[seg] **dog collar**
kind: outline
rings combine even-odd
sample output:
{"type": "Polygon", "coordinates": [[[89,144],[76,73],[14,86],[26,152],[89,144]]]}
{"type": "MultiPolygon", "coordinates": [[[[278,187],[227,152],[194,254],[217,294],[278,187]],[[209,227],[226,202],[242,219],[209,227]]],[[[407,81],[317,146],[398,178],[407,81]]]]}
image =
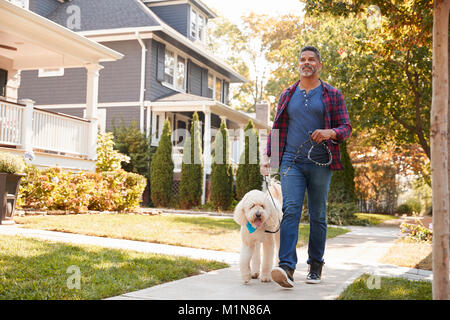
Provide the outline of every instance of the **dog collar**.
{"type": "Polygon", "coordinates": [[[256,227],[255,229],[249,221],[246,226],[250,234],[256,231],[257,229],[256,227]]]}

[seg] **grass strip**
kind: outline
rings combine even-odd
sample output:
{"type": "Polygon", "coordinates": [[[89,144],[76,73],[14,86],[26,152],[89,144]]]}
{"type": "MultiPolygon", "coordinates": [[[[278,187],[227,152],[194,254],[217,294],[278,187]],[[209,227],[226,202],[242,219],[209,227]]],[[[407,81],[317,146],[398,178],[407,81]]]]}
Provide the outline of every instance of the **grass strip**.
{"type": "Polygon", "coordinates": [[[368,274],[363,274],[344,290],[338,298],[338,300],[432,300],[432,283],[427,281],[412,281],[407,279],[396,277],[381,277],[377,278],[368,274]]]}
{"type": "MultiPolygon", "coordinates": [[[[98,214],[94,215],[78,214],[80,215],[42,216],[34,216],[16,217],[15,221],[27,228],[74,233],[79,234],[149,242],[229,252],[239,252],[241,244],[240,233],[240,227],[230,218],[194,217],[175,215],[160,215],[156,216],[125,214],[98,214]]],[[[309,225],[300,225],[298,247],[305,245],[308,241],[309,235],[309,225]]],[[[329,226],[327,237],[331,238],[349,232],[349,230],[329,226]]]]}
{"type": "Polygon", "coordinates": [[[206,272],[226,267],[226,263],[136,252],[127,250],[109,249],[96,246],[76,245],[12,236],[0,235],[0,300],[10,299],[15,300],[95,300],[119,295],[206,272]]]}

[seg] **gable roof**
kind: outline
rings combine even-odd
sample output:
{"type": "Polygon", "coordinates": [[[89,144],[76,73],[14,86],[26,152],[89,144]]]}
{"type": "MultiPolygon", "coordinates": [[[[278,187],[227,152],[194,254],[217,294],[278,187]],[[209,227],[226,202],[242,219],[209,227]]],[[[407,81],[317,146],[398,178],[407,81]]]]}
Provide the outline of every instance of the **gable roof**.
{"type": "Polygon", "coordinates": [[[75,6],[79,8],[80,16],[80,29],[72,29],[74,31],[83,31],[105,29],[110,29],[138,27],[159,26],[158,21],[150,13],[143,10],[142,5],[138,0],[71,0],[73,1],[63,3],[46,18],[71,29],[69,24],[74,20],[76,12],[68,8],[75,6]]]}

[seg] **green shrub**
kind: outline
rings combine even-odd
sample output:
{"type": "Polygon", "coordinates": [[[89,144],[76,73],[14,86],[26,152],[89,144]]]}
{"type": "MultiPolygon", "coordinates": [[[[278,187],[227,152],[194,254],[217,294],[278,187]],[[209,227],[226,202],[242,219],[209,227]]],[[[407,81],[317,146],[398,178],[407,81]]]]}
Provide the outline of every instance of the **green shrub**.
{"type": "Polygon", "coordinates": [[[183,159],[181,171],[179,198],[178,203],[181,208],[188,209],[200,205],[203,188],[203,172],[202,149],[202,140],[200,130],[200,124],[197,112],[194,112],[190,134],[185,141],[183,159]]]}
{"type": "Polygon", "coordinates": [[[108,132],[106,133],[99,133],[97,137],[97,154],[96,171],[99,172],[108,171],[112,171],[117,170],[121,168],[121,162],[129,162],[130,158],[127,156],[120,153],[116,150],[114,150],[114,137],[112,132],[108,132]]]}
{"type": "Polygon", "coordinates": [[[263,177],[260,173],[260,169],[259,165],[260,161],[259,156],[259,138],[257,132],[254,127],[253,121],[250,119],[245,129],[245,147],[240,159],[236,175],[236,196],[237,200],[241,200],[246,193],[253,189],[261,190],[262,188],[263,177]]]}
{"type": "Polygon", "coordinates": [[[211,195],[210,199],[214,207],[226,210],[230,207],[233,197],[232,187],[233,179],[232,167],[229,161],[229,148],[228,144],[229,140],[225,120],[222,119],[219,131],[216,136],[214,155],[214,160],[212,164],[211,181],[211,195]]]}
{"type": "Polygon", "coordinates": [[[80,171],[79,172],[65,171],[58,167],[39,170],[33,166],[27,166],[25,170],[26,177],[23,178],[19,190],[19,194],[18,205],[23,208],[30,208],[38,210],[61,210],[79,213],[87,210],[110,211],[126,211],[139,207],[140,199],[146,183],[145,177],[133,173],[129,173],[121,169],[111,172],[106,172],[96,173],[80,171]]]}
{"type": "Polygon", "coordinates": [[[397,208],[396,212],[400,214],[412,215],[413,214],[418,214],[421,212],[422,206],[422,205],[419,200],[415,199],[409,199],[404,203],[397,207],[397,208]]]}
{"type": "Polygon", "coordinates": [[[328,201],[331,202],[344,203],[357,201],[356,191],[355,186],[355,171],[351,162],[350,156],[347,151],[346,143],[344,142],[340,145],[341,161],[344,169],[339,171],[333,171],[333,172],[330,184],[330,188],[328,196],[328,201]]]}
{"type": "Polygon", "coordinates": [[[25,168],[25,163],[22,157],[5,152],[0,152],[0,172],[3,173],[23,173],[23,172],[25,168]]]}
{"type": "Polygon", "coordinates": [[[172,158],[172,148],[170,122],[167,118],[164,123],[163,131],[156,151],[153,156],[150,168],[151,200],[156,207],[166,207],[169,205],[172,191],[174,166],[172,158]]]}
{"type": "MultiPolygon", "coordinates": [[[[355,214],[358,210],[358,205],[354,202],[349,202],[345,203],[327,203],[327,223],[333,225],[364,225],[369,224],[369,221],[365,221],[357,218],[355,214]]],[[[301,220],[303,222],[309,222],[308,211],[306,207],[303,210],[301,220]]]]}

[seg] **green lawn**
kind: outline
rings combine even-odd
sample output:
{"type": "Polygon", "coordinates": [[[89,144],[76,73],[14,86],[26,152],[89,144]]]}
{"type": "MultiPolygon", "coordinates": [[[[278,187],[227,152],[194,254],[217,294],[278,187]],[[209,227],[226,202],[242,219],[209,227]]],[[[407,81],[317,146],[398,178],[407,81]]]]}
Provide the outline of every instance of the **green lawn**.
{"type": "Polygon", "coordinates": [[[377,288],[377,283],[373,277],[369,279],[370,275],[364,274],[353,282],[353,283],[344,290],[338,298],[338,300],[432,300],[432,283],[427,281],[412,281],[401,278],[381,277],[379,281],[379,288],[377,288]]]}
{"type": "MultiPolygon", "coordinates": [[[[198,248],[234,252],[239,252],[241,243],[239,231],[240,227],[230,218],[195,217],[176,215],[159,215],[105,214],[90,215],[86,214],[78,215],[59,215],[15,217],[15,221],[27,228],[41,229],[97,236],[143,241],[198,248]]],[[[306,245],[309,235],[309,225],[300,225],[298,246],[306,245]]],[[[350,230],[328,226],[328,236],[330,238],[346,233],[350,230]]]]}
{"type": "Polygon", "coordinates": [[[100,299],[118,295],[146,288],[166,282],[229,266],[224,263],[136,252],[127,250],[108,249],[102,247],[82,245],[75,245],[11,236],[0,235],[0,300],[10,299],[17,300],[37,300],[58,299],[62,300],[95,299],[100,299]],[[78,268],[80,277],[79,289],[75,288],[77,284],[76,277],[78,268]]]}
{"type": "Polygon", "coordinates": [[[386,221],[398,219],[400,218],[395,216],[385,214],[381,214],[361,213],[356,213],[355,216],[360,220],[364,220],[368,221],[370,225],[378,225],[386,221]]]}

